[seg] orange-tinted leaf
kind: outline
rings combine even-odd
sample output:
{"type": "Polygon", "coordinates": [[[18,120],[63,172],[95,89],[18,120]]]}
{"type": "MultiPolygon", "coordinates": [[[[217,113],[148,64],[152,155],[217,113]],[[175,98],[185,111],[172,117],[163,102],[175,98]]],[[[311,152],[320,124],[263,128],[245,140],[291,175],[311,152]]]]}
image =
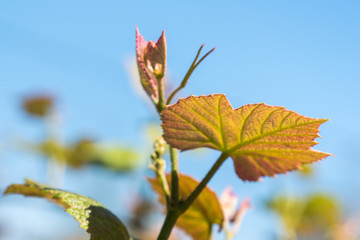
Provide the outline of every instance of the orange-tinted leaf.
{"type": "Polygon", "coordinates": [[[287,110],[283,107],[269,106],[265,104],[249,104],[234,110],[223,94],[214,94],[207,96],[192,96],[181,100],[163,110],[162,117],[165,140],[173,147],[184,150],[207,147],[222,151],[232,157],[237,175],[242,179],[252,181],[258,180],[262,176],[273,176],[277,173],[281,173],[300,168],[302,164],[311,163],[329,156],[329,154],[310,149],[317,143],[313,140],[318,136],[318,127],[328,120],[304,117],[292,111],[287,110]]]}
{"type": "MultiPolygon", "coordinates": [[[[210,239],[212,226],[213,224],[217,224],[222,228],[223,220],[223,214],[220,205],[219,201],[215,193],[207,186],[196,199],[186,212],[178,218],[176,225],[187,233],[191,236],[196,240],[206,240],[210,239]]],[[[180,200],[185,200],[195,188],[199,183],[199,182],[191,177],[186,175],[180,174],[179,177],[179,196],[180,200]]],[[[161,187],[158,180],[155,178],[153,178],[148,180],[150,181],[152,187],[159,197],[159,201],[166,207],[166,201],[161,187]]],[[[171,177],[170,173],[166,177],[170,186],[171,177]]]]}

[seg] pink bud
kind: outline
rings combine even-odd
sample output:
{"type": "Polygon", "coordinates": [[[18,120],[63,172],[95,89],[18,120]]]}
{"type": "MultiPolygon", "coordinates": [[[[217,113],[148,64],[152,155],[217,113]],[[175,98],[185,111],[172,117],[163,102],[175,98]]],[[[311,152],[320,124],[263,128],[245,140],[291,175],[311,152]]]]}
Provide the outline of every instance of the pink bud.
{"type": "Polygon", "coordinates": [[[243,200],[238,208],[236,208],[239,200],[237,195],[233,193],[232,189],[229,185],[223,192],[220,198],[220,204],[221,204],[224,216],[224,224],[228,226],[231,222],[232,224],[232,230],[228,229],[229,233],[230,231],[232,235],[235,235],[238,231],[240,227],[243,218],[249,208],[251,208],[250,200],[247,198],[243,200]]]}
{"type": "Polygon", "coordinates": [[[165,74],[166,66],[166,39],[164,31],[156,43],[152,41],[147,42],[139,32],[138,28],[136,26],[136,47],[137,63],[142,86],[147,93],[150,97],[157,101],[158,99],[158,88],[159,82],[163,80],[165,74]]]}
{"type": "Polygon", "coordinates": [[[238,203],[238,196],[233,193],[232,188],[231,186],[228,186],[223,192],[220,198],[220,203],[221,203],[224,215],[224,219],[229,222],[233,217],[235,215],[237,203],[238,203]]]}

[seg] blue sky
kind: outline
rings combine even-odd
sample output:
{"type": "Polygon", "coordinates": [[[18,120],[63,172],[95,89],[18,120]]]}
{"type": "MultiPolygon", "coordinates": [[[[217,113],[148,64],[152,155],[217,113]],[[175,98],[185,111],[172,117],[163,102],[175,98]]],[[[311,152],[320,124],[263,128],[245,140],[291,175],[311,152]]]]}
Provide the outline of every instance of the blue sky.
{"type": "MultiPolygon", "coordinates": [[[[149,106],[134,89],[130,72],[135,52],[135,24],[147,40],[156,40],[165,29],[168,42],[168,66],[169,88],[175,88],[186,72],[199,46],[205,42],[204,50],[217,49],[200,66],[193,75],[186,89],[180,93],[182,97],[215,93],[225,93],[234,108],[250,103],[264,102],[270,105],[280,105],[306,116],[331,119],[321,127],[321,137],[317,149],[337,155],[316,164],[316,176],[311,183],[298,182],[298,175],[292,173],[272,179],[266,177],[262,183],[242,183],[234,174],[231,162],[226,162],[209,185],[219,194],[228,185],[233,185],[235,191],[242,197],[250,196],[255,208],[246,216],[243,228],[236,239],[264,239],[276,224],[276,218],[262,209],[261,201],[274,191],[307,192],[321,191],[337,195],[347,210],[360,216],[360,206],[357,202],[360,185],[358,148],[360,129],[359,125],[360,34],[360,1],[221,1],[184,1],[171,3],[167,1],[31,1],[1,0],[0,5],[0,107],[2,115],[0,122],[1,153],[0,166],[0,189],[13,182],[21,182],[26,176],[42,182],[45,178],[45,163],[33,156],[13,152],[6,148],[11,137],[20,135],[32,139],[42,138],[39,124],[27,120],[19,110],[20,98],[26,94],[37,92],[50,92],[58,97],[58,110],[62,115],[61,131],[63,139],[71,141],[84,134],[90,134],[102,141],[116,141],[135,146],[141,141],[141,147],[151,148],[143,134],[148,122],[158,122],[158,118],[149,106]]],[[[101,200],[112,209],[122,207],[118,202],[108,200],[121,198],[122,194],[109,191],[115,185],[120,193],[124,184],[121,178],[88,168],[83,173],[68,171],[65,185],[67,189],[80,192],[101,200]],[[107,198],[86,187],[88,183],[84,179],[94,183],[106,185],[107,198]]],[[[43,215],[50,214],[45,209],[39,214],[26,209],[26,204],[42,207],[45,201],[24,199],[17,197],[0,197],[0,210],[15,224],[33,226],[16,229],[19,239],[36,233],[44,222],[54,229],[57,221],[77,228],[70,216],[65,220],[54,213],[50,218],[55,218],[53,226],[43,215]],[[19,221],[10,211],[43,217],[29,223],[29,218],[19,221]]],[[[217,153],[209,151],[193,154],[185,152],[181,154],[180,170],[201,179],[217,157],[217,153]]],[[[136,186],[145,185],[144,181],[139,179],[136,186]]]]}

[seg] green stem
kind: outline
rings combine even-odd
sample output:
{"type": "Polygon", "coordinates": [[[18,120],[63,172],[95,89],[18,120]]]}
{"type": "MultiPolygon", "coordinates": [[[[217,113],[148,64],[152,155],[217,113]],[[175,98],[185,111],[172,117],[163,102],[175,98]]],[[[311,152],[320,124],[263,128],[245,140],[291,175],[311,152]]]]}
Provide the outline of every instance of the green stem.
{"type": "Polygon", "coordinates": [[[163,192],[165,196],[167,207],[168,209],[170,205],[170,192],[168,184],[164,173],[162,171],[161,173],[157,171],[155,171],[156,174],[162,188],[163,192]]]}
{"type": "Polygon", "coordinates": [[[170,150],[171,166],[171,203],[176,206],[178,202],[179,196],[179,185],[178,166],[178,152],[176,148],[170,147],[169,150],[170,150]]]}
{"type": "Polygon", "coordinates": [[[164,94],[165,96],[164,83],[163,78],[159,79],[158,80],[158,90],[159,98],[157,106],[157,109],[159,113],[160,114],[165,107],[166,106],[165,103],[164,94]]]}
{"type": "Polygon", "coordinates": [[[220,156],[209,171],[204,178],[184,202],[176,205],[173,209],[169,209],[163,225],[157,240],[164,240],[168,239],[170,235],[172,230],[174,227],[179,216],[180,216],[187,210],[202,191],[203,190],[219,168],[228,157],[227,153],[222,153],[220,156]]]}
{"type": "Polygon", "coordinates": [[[182,212],[185,212],[191,205],[198,196],[206,186],[213,176],[223,163],[228,157],[229,156],[225,153],[222,153],[211,168],[206,175],[195,189],[190,195],[184,202],[180,207],[181,207],[182,212]]]}
{"type": "Polygon", "coordinates": [[[159,235],[157,239],[158,240],[167,240],[170,236],[172,230],[175,225],[177,220],[181,214],[179,211],[169,210],[166,216],[164,223],[162,227],[159,235]]]}

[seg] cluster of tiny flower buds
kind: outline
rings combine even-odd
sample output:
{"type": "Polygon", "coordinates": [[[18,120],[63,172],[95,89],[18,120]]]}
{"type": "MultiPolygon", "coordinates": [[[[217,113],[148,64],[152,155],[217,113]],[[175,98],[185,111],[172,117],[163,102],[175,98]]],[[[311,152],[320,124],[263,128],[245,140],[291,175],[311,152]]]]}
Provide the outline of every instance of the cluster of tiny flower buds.
{"type": "Polygon", "coordinates": [[[165,160],[161,158],[164,153],[165,153],[166,147],[166,143],[162,136],[161,138],[156,139],[154,145],[154,151],[151,155],[151,159],[150,168],[155,171],[164,171],[165,169],[165,160]]]}

